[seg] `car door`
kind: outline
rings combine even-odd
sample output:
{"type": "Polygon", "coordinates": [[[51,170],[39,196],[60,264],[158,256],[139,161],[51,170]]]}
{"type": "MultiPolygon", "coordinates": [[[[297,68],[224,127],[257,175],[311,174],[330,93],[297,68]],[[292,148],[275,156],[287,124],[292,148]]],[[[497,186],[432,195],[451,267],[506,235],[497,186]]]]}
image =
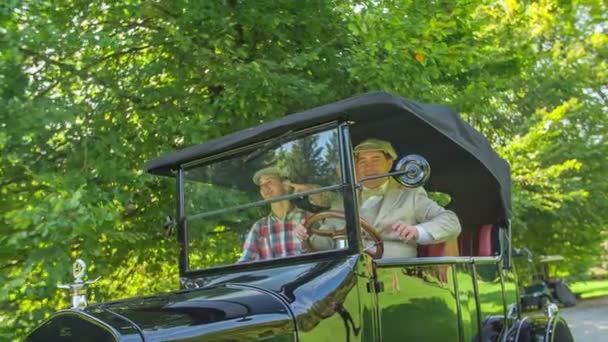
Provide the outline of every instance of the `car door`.
{"type": "MultiPolygon", "coordinates": [[[[460,278],[467,284],[464,288],[464,294],[470,296],[472,279],[454,264],[437,262],[437,258],[426,260],[421,257],[411,259],[380,259],[374,261],[377,280],[377,286],[376,298],[381,341],[457,341],[464,338],[460,318],[462,309],[457,302],[460,294],[455,277],[460,278]]],[[[473,319],[467,307],[467,320],[473,319]]],[[[468,332],[468,337],[472,337],[472,333],[468,332]]]]}

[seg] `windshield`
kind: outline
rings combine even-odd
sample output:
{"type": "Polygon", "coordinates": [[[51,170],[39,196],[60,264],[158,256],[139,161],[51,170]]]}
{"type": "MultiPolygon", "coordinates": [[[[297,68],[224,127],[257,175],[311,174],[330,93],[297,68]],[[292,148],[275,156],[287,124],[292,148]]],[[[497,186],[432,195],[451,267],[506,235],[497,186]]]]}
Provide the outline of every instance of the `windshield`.
{"type": "MultiPolygon", "coordinates": [[[[185,225],[187,233],[188,269],[199,269],[224,265],[274,259],[347,247],[345,242],[338,243],[331,237],[313,234],[305,229],[304,224],[309,217],[320,211],[343,208],[342,194],[343,182],[340,174],[339,141],[336,127],[328,130],[301,135],[296,138],[280,137],[237,154],[208,163],[185,168],[184,193],[185,225]]],[[[341,229],[345,226],[339,219],[328,219],[316,224],[315,231],[322,230],[332,233],[341,229]]]]}

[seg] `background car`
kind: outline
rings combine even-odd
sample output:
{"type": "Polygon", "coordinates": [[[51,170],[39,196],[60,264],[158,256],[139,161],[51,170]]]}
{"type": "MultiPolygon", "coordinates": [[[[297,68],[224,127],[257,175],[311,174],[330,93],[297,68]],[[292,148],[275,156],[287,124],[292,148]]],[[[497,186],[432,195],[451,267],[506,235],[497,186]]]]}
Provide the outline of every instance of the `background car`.
{"type": "Polygon", "coordinates": [[[562,305],[568,307],[576,305],[576,297],[562,279],[551,275],[551,266],[564,260],[564,257],[560,255],[543,255],[539,257],[535,257],[527,248],[523,248],[517,253],[528,258],[518,258],[519,262],[518,268],[527,271],[528,276],[520,278],[521,296],[521,303],[522,309],[542,309],[551,303],[562,305]]]}

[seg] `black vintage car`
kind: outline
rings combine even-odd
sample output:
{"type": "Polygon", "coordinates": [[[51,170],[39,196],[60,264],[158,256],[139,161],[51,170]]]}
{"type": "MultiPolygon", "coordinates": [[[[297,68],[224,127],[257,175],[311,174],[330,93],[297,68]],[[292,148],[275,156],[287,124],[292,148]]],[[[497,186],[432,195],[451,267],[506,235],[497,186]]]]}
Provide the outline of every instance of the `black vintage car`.
{"type": "Polygon", "coordinates": [[[510,191],[509,165],[494,152],[487,139],[447,107],[418,103],[384,93],[369,93],[285,117],[152,160],[144,166],[149,173],[175,178],[177,191],[176,233],[181,249],[179,263],[182,288],[175,292],[84,306],[82,278],[73,284],[75,308],[58,312],[28,335],[27,341],[527,341],[572,341],[571,330],[553,307],[548,307],[544,316],[524,317],[519,309],[517,284],[511,260],[510,191]],[[462,229],[458,237],[440,243],[414,246],[415,257],[384,257],[383,227],[374,227],[360,218],[362,180],[355,172],[353,147],[368,138],[378,138],[390,142],[397,152],[395,167],[388,175],[407,188],[423,186],[433,200],[457,214],[462,229]],[[278,257],[269,257],[264,252],[247,250],[256,224],[269,215],[269,207],[280,203],[294,205],[302,216],[297,218],[308,230],[309,238],[298,253],[280,253],[294,248],[291,236],[256,233],[265,243],[272,239],[282,239],[278,257]],[[270,196],[263,190],[260,172],[282,172],[283,185],[292,190],[270,196]],[[311,241],[315,238],[325,244],[321,247],[311,241]]]}

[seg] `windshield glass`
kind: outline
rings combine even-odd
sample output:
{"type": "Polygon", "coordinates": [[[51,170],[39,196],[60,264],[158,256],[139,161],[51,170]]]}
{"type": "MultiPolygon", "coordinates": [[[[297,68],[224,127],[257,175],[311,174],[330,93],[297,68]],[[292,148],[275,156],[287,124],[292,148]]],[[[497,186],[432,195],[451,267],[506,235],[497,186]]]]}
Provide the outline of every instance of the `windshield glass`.
{"type": "MultiPolygon", "coordinates": [[[[306,230],[303,223],[315,213],[343,207],[342,196],[343,182],[340,173],[339,145],[337,129],[333,129],[297,136],[297,138],[281,137],[229,157],[185,169],[184,191],[189,269],[199,269],[223,265],[280,258],[346,247],[344,240],[340,242],[329,236],[321,236],[306,230]]],[[[331,218],[317,222],[313,229],[331,233],[344,228],[343,220],[331,218]]]]}

